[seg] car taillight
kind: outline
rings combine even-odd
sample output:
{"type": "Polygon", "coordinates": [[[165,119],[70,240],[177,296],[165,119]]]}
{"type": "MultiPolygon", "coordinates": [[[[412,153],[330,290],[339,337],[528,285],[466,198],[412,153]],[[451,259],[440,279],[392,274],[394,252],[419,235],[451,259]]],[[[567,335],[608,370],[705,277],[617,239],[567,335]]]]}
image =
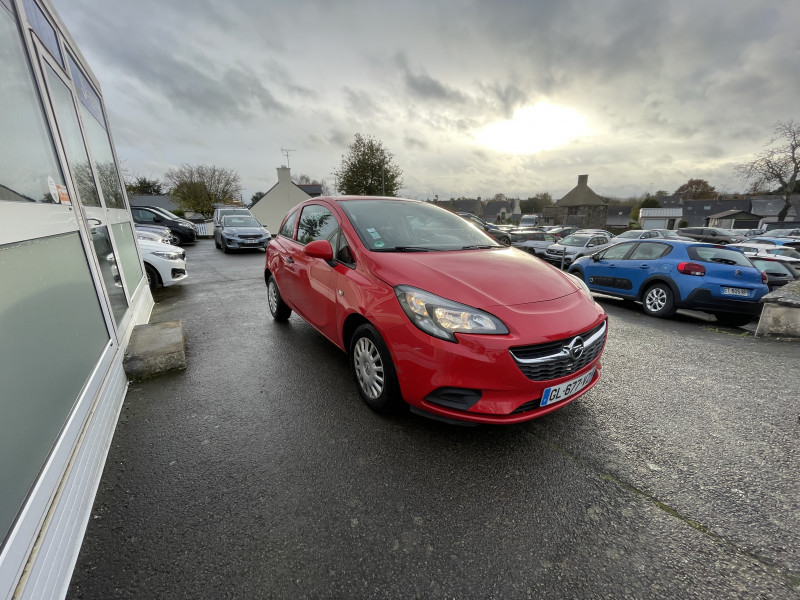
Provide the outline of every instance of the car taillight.
{"type": "Polygon", "coordinates": [[[761,271],[761,275],[762,283],[767,284],[768,282],[768,276],[766,272],[765,271],[761,271]]]}
{"type": "Polygon", "coordinates": [[[698,276],[704,276],[706,271],[704,266],[701,264],[690,262],[680,262],[677,268],[679,272],[684,274],[698,276]]]}

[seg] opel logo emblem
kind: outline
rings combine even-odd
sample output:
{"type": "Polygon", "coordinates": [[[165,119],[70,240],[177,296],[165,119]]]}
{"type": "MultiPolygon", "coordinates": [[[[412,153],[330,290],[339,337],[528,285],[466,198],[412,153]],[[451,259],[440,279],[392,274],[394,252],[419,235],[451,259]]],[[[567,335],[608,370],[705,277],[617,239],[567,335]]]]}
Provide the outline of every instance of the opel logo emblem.
{"type": "Polygon", "coordinates": [[[576,336],[565,349],[573,360],[577,360],[583,355],[584,351],[584,341],[582,337],[576,336]]]}

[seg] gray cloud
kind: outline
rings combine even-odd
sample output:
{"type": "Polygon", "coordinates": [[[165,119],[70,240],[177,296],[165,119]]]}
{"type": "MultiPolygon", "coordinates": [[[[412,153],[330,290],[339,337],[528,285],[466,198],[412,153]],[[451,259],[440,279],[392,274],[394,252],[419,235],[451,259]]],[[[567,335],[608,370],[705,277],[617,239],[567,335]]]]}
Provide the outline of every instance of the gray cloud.
{"type": "Polygon", "coordinates": [[[283,162],[280,147],[298,148],[291,165],[312,177],[322,178],[336,166],[356,132],[377,136],[389,147],[404,170],[409,194],[472,195],[562,193],[573,187],[578,172],[589,172],[592,188],[607,195],[639,193],[649,188],[673,190],[690,177],[708,178],[712,185],[738,187],[732,166],[762,148],[776,119],[800,118],[800,44],[795,31],[800,14],[798,3],[765,3],[761,0],[665,0],[659,3],[624,0],[555,2],[548,0],[402,2],[297,0],[289,5],[271,0],[138,0],[53,0],[104,89],[118,151],[138,170],[151,174],[161,166],[202,159],[237,168],[248,182],[274,182],[274,167],[283,162]],[[517,109],[543,101],[571,108],[588,118],[594,131],[569,145],[533,155],[507,155],[476,144],[475,133],[487,124],[511,118],[517,109]]]}

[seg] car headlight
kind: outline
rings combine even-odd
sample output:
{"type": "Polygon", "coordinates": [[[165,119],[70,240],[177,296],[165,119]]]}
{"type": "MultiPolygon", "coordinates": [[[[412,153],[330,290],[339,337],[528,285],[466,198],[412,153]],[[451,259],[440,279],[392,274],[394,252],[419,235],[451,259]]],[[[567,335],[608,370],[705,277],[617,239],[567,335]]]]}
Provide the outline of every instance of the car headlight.
{"type": "Polygon", "coordinates": [[[169,260],[178,260],[182,257],[180,252],[156,251],[151,253],[155,256],[169,260]]]}
{"type": "Polygon", "coordinates": [[[491,334],[496,335],[508,333],[508,329],[497,317],[472,307],[448,300],[410,286],[401,285],[396,287],[394,291],[404,311],[411,321],[421,330],[435,337],[449,341],[456,341],[454,333],[491,334]]]}
{"type": "Polygon", "coordinates": [[[590,290],[586,284],[582,279],[571,273],[566,273],[578,287],[583,294],[589,299],[594,301],[593,297],[590,290]]]}

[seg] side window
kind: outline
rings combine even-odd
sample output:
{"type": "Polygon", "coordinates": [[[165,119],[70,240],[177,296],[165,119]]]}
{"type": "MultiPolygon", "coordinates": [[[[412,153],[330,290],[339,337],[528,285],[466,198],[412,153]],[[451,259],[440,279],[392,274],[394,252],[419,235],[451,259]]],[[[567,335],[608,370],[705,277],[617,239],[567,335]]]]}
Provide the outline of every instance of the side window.
{"type": "Polygon", "coordinates": [[[556,240],[554,236],[549,234],[545,234],[544,236],[544,240],[551,243],[555,243],[557,241],[556,240]]]}
{"type": "Polygon", "coordinates": [[[334,256],[336,260],[346,265],[354,267],[355,265],[355,260],[347,240],[339,227],[328,237],[334,250],[334,256]]]}
{"type": "Polygon", "coordinates": [[[293,238],[294,226],[298,215],[298,211],[295,211],[289,215],[279,230],[278,235],[291,239],[293,238]]]}
{"type": "Polygon", "coordinates": [[[666,244],[656,243],[644,243],[638,245],[631,254],[629,258],[631,260],[652,260],[662,257],[670,248],[670,246],[666,244]]]}
{"type": "Polygon", "coordinates": [[[135,221],[142,223],[154,223],[154,215],[150,212],[146,210],[134,208],[133,207],[132,211],[135,221]]]}
{"type": "Polygon", "coordinates": [[[297,241],[303,244],[306,244],[312,241],[330,239],[331,234],[335,232],[338,228],[338,223],[332,213],[326,207],[319,205],[309,205],[302,209],[299,222],[297,237],[297,241]]]}
{"type": "Polygon", "coordinates": [[[602,253],[601,258],[605,260],[618,260],[624,258],[625,256],[631,248],[633,244],[629,243],[624,243],[612,246],[606,250],[602,253]]]}

